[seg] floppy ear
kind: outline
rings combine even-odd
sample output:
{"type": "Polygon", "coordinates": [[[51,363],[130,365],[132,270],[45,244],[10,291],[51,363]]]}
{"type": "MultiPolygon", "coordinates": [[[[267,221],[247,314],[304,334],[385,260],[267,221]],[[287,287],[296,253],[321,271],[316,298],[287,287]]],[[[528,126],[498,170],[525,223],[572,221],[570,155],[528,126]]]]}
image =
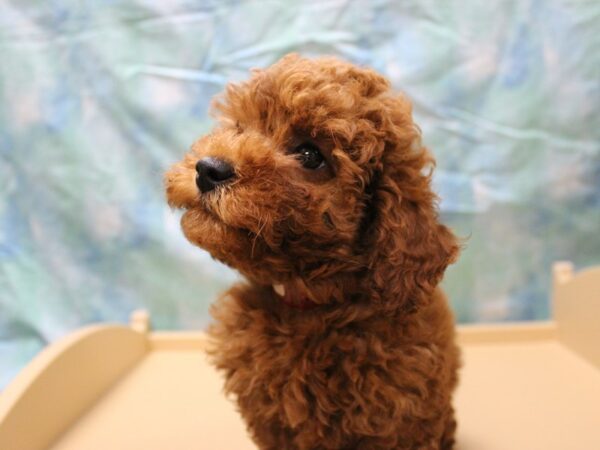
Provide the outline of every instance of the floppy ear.
{"type": "Polygon", "coordinates": [[[383,106],[377,127],[385,132],[385,144],[381,160],[371,181],[370,222],[365,238],[369,246],[369,265],[373,274],[374,291],[387,306],[394,309],[398,307],[411,312],[429,301],[435,288],[442,278],[446,267],[456,259],[459,249],[456,238],[450,230],[438,222],[437,198],[431,189],[431,175],[434,164],[433,158],[421,144],[419,129],[412,123],[410,103],[400,97],[382,99],[383,106]]]}

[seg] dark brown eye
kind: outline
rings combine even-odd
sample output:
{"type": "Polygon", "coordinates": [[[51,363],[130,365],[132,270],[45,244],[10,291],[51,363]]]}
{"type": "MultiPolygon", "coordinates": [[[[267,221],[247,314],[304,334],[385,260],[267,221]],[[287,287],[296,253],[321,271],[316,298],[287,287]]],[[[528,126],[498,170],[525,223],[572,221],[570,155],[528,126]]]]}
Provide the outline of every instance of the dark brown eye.
{"type": "Polygon", "coordinates": [[[310,143],[304,143],[297,146],[294,152],[304,168],[315,170],[314,169],[322,168],[325,163],[324,159],[319,150],[316,146],[310,143]]]}

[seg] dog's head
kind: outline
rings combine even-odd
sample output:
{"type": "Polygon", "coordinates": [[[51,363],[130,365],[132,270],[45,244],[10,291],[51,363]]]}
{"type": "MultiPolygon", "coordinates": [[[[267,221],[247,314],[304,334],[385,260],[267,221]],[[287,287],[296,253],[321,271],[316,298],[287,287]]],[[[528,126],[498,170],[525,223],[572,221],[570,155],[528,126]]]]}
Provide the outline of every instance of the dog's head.
{"type": "Polygon", "coordinates": [[[191,242],[209,251],[212,256],[237,269],[248,278],[260,284],[300,284],[311,291],[310,297],[318,303],[325,302],[351,280],[368,279],[374,296],[416,304],[439,282],[445,268],[455,258],[457,247],[454,237],[437,219],[435,197],[430,188],[430,167],[433,161],[421,144],[419,130],[412,122],[411,107],[407,100],[390,92],[389,82],[375,72],[331,58],[310,60],[289,54],[267,70],[256,70],[248,82],[228,85],[225,93],[215,101],[218,123],[212,132],[196,141],[182,161],[174,165],[166,175],[166,190],[170,205],[186,209],[182,222],[184,233],[191,242]]]}

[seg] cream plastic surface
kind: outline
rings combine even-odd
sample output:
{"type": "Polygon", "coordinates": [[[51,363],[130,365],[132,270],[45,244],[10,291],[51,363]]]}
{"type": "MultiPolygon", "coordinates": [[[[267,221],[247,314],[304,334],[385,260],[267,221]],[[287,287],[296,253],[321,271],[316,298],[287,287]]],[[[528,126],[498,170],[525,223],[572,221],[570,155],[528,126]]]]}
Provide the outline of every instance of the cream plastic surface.
{"type": "MultiPolygon", "coordinates": [[[[203,350],[205,335],[191,332],[153,333],[149,331],[149,316],[142,311],[132,314],[131,327],[103,325],[86,328],[50,346],[34,359],[0,396],[0,449],[5,450],[166,450],[242,450],[255,448],[233,403],[222,394],[222,379],[206,361],[203,350]]],[[[459,326],[459,341],[463,350],[464,367],[461,372],[461,382],[455,400],[459,424],[457,450],[531,450],[600,449],[600,266],[575,275],[570,263],[556,263],[554,270],[554,321],[500,325],[459,326]]]]}

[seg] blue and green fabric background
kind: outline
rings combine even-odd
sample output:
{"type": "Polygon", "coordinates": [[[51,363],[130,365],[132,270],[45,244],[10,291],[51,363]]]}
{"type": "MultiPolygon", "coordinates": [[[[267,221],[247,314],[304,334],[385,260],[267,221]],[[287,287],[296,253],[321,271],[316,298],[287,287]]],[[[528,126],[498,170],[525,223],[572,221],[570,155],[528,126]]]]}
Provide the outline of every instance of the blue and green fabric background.
{"type": "Polygon", "coordinates": [[[0,1],[0,386],[5,385],[24,364],[47,343],[84,324],[100,321],[125,322],[133,308],[147,307],[157,328],[203,328],[209,320],[208,305],[237,276],[185,241],[179,229],[179,215],[165,205],[161,176],[211,124],[207,111],[211,97],[222,90],[227,81],[245,79],[250,68],[267,66],[291,50],[306,55],[334,54],[382,72],[414,101],[416,119],[439,162],[434,184],[441,197],[442,217],[468,243],[459,262],[447,272],[445,284],[460,322],[548,319],[551,263],[558,259],[572,259],[579,267],[600,263],[600,2],[556,0],[473,1],[373,0],[256,1],[126,0],[49,1],[0,1]]]}

